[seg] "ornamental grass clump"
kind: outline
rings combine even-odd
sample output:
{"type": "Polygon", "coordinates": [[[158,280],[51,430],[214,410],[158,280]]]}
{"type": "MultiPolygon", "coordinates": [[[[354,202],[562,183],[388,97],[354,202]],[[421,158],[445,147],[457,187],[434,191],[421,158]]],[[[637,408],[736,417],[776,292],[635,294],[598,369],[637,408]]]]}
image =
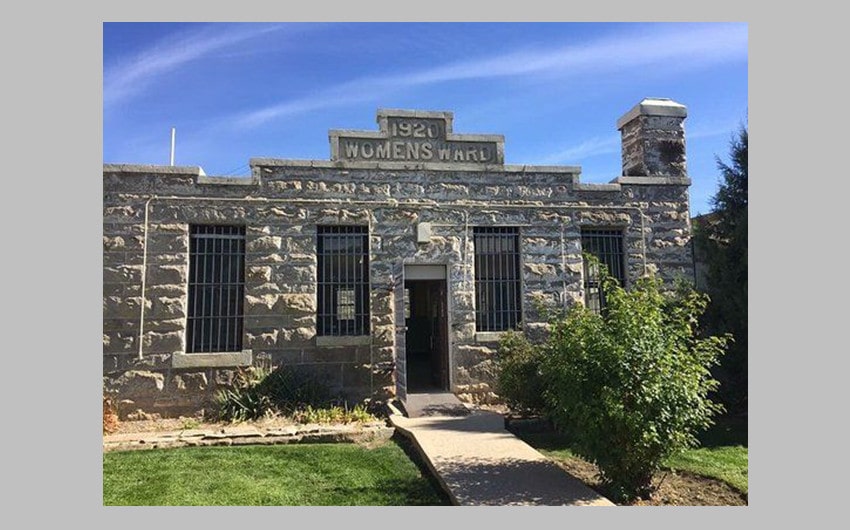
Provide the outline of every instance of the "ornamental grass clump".
{"type": "Polygon", "coordinates": [[[280,414],[289,415],[306,406],[320,406],[330,401],[330,394],[326,386],[316,379],[287,366],[281,366],[271,371],[261,367],[253,367],[240,370],[232,385],[219,391],[216,397],[218,416],[221,420],[235,422],[247,421],[280,414]]]}

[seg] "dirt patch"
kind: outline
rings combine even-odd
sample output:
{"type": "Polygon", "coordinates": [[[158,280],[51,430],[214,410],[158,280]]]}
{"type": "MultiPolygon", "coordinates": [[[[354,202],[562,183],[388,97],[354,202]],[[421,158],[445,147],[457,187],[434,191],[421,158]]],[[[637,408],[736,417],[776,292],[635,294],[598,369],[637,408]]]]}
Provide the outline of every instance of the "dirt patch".
{"type": "MultiPolygon", "coordinates": [[[[659,486],[650,499],[637,501],[632,505],[663,506],[743,506],[748,504],[747,497],[722,481],[678,471],[663,471],[655,475],[653,483],[659,486]]],[[[594,489],[602,493],[598,469],[595,465],[578,458],[552,458],[564,469],[581,480],[594,489]]]]}
{"type": "MultiPolygon", "coordinates": [[[[237,424],[205,421],[190,417],[181,417],[177,418],[164,418],[129,420],[125,420],[118,422],[113,434],[148,433],[157,432],[177,432],[185,430],[195,430],[214,431],[237,424]]],[[[261,431],[272,430],[297,424],[288,418],[276,416],[253,421],[244,422],[237,425],[254,427],[261,431]]]]}

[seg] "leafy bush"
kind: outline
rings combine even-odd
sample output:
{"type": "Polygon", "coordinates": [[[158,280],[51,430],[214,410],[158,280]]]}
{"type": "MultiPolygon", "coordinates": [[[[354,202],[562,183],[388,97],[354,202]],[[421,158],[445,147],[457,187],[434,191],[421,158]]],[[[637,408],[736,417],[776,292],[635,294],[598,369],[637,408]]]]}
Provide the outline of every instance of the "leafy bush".
{"type": "Polygon", "coordinates": [[[549,313],[551,331],[545,344],[530,344],[520,333],[506,333],[500,344],[497,385],[500,396],[515,410],[543,414],[575,441],[574,449],[582,457],[597,464],[609,494],[621,500],[648,496],[652,490],[652,475],[666,458],[684,449],[698,445],[695,435],[711,425],[713,416],[723,409],[708,398],[718,385],[709,372],[726,349],[730,336],[699,338],[696,327],[709,299],[683,284],[678,284],[675,291],[664,293],[661,279],[640,278],[631,291],[626,291],[600,266],[601,278],[606,295],[606,308],[600,316],[579,305],[562,314],[549,313]]]}
{"type": "Polygon", "coordinates": [[[539,351],[528,341],[522,333],[514,331],[508,331],[502,335],[497,355],[498,373],[496,384],[498,395],[513,409],[524,414],[542,414],[545,409],[541,380],[539,351]]]}
{"type": "Polygon", "coordinates": [[[651,478],[663,460],[678,451],[698,444],[695,434],[711,425],[711,417],[723,408],[712,402],[707,395],[719,384],[711,377],[710,370],[725,350],[728,337],[696,338],[697,320],[705,308],[708,297],[683,288],[670,295],[662,294],[662,280],[648,277],[639,279],[631,290],[627,292],[603,270],[602,279],[606,295],[606,308],[600,316],[579,305],[570,308],[565,317],[553,319],[549,339],[540,350],[540,369],[545,411],[559,429],[568,433],[575,441],[575,450],[581,456],[597,464],[601,471],[603,482],[612,496],[623,500],[636,497],[648,497],[652,490],[651,478]]]}

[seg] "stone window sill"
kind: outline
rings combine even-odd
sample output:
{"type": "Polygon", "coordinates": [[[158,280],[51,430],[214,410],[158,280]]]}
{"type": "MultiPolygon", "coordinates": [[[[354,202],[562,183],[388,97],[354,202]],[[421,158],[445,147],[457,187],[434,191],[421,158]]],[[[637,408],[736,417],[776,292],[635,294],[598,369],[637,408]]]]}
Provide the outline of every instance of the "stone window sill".
{"type": "Polygon", "coordinates": [[[361,336],[316,336],[316,346],[319,347],[358,346],[371,344],[371,335],[363,335],[361,336]]]}
{"type": "Polygon", "coordinates": [[[488,343],[499,342],[503,335],[507,332],[501,331],[497,332],[475,332],[475,343],[488,343]]]}
{"type": "Polygon", "coordinates": [[[174,353],[172,356],[172,368],[210,368],[251,366],[252,362],[252,349],[236,352],[204,353],[174,353]]]}

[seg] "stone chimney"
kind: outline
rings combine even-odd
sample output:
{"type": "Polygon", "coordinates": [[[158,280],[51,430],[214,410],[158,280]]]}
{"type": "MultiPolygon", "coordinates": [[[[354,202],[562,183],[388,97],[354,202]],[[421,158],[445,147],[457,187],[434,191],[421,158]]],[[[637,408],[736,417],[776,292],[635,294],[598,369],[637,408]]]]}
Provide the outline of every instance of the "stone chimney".
{"type": "Polygon", "coordinates": [[[646,98],[636,105],[617,121],[617,127],[621,132],[623,176],[654,176],[687,177],[684,126],[684,120],[687,115],[686,107],[672,100],[663,98],[646,98]]]}

